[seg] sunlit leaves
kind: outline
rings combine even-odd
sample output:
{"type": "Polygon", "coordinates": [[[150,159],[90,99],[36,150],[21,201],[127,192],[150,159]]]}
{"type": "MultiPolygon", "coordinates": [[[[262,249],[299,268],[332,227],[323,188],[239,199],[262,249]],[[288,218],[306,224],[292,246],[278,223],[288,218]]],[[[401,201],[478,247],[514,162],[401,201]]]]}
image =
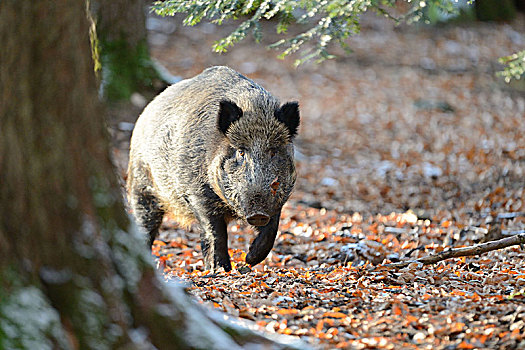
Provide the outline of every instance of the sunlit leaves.
{"type": "Polygon", "coordinates": [[[520,79],[525,73],[525,50],[518,52],[508,56],[500,58],[499,62],[505,66],[503,71],[499,72],[499,75],[503,76],[507,83],[511,81],[511,79],[520,79]]]}
{"type": "MultiPolygon", "coordinates": [[[[524,309],[516,309],[516,304],[523,302],[525,286],[525,265],[521,263],[519,246],[480,257],[452,259],[433,266],[425,266],[415,263],[400,270],[386,268],[378,270],[377,263],[371,262],[376,254],[384,259],[406,255],[414,257],[444,250],[444,246],[435,242],[441,241],[452,231],[460,231],[461,224],[451,219],[421,219],[412,211],[385,215],[363,216],[357,213],[347,216],[329,210],[298,207],[286,208],[280,234],[272,253],[263,264],[257,265],[247,272],[238,271],[246,256],[245,249],[230,249],[233,271],[212,277],[203,268],[197,245],[198,232],[176,234],[169,244],[156,240],[154,250],[167,277],[176,276],[191,283],[189,289],[199,300],[231,315],[256,321],[257,325],[267,331],[319,340],[322,348],[380,347],[395,348],[436,345],[442,347],[468,348],[512,346],[525,339],[524,309]],[[345,251],[343,246],[352,244],[360,249],[345,251]]],[[[246,246],[252,237],[250,231],[235,223],[231,229],[233,233],[232,244],[236,247],[246,246]]],[[[465,236],[458,246],[472,242],[465,236]]]]}

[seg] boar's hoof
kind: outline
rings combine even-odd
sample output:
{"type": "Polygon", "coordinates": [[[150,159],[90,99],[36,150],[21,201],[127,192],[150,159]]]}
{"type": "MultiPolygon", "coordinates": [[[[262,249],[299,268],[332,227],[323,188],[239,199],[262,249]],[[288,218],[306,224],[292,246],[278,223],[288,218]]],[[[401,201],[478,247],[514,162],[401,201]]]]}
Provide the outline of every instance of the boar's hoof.
{"type": "Polygon", "coordinates": [[[267,215],[263,214],[256,214],[247,218],[247,220],[250,225],[257,226],[266,226],[268,223],[270,219],[271,218],[267,215]]]}

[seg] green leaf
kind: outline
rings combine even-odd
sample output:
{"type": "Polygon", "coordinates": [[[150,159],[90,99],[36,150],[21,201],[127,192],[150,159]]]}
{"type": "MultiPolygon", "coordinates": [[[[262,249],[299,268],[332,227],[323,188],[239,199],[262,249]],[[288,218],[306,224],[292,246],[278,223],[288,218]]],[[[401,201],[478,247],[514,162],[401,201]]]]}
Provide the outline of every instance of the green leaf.
{"type": "Polygon", "coordinates": [[[508,56],[502,57],[499,60],[500,63],[504,65],[504,69],[496,74],[504,78],[505,82],[509,83],[513,79],[521,79],[521,77],[525,75],[525,50],[523,50],[508,56]]]}

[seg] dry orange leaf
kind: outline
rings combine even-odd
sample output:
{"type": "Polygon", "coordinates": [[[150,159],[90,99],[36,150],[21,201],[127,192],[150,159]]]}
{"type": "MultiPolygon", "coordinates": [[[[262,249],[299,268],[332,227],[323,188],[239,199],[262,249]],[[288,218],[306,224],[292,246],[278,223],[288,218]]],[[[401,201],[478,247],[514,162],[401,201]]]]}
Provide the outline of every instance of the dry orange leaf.
{"type": "Polygon", "coordinates": [[[402,310],[399,306],[398,304],[394,304],[392,308],[392,311],[394,315],[400,315],[402,314],[402,310]]]}
{"type": "Polygon", "coordinates": [[[323,315],[323,317],[340,318],[346,318],[347,316],[347,315],[341,312],[325,312],[323,315]]]}
{"type": "Polygon", "coordinates": [[[460,349],[473,349],[474,347],[475,346],[465,341],[463,341],[459,344],[458,344],[457,348],[460,349]]]}
{"type": "Polygon", "coordinates": [[[315,329],[317,333],[321,332],[323,330],[324,326],[324,320],[319,320],[316,325],[316,328],[315,329]]]}
{"type": "Polygon", "coordinates": [[[511,337],[513,338],[517,338],[519,339],[523,338],[523,335],[521,333],[521,329],[519,328],[515,328],[511,333],[511,337]]]}
{"type": "Polygon", "coordinates": [[[409,314],[405,316],[405,320],[410,323],[415,322],[413,323],[417,323],[419,322],[419,318],[409,314]]]}
{"type": "Polygon", "coordinates": [[[464,296],[467,294],[463,291],[459,291],[461,290],[454,289],[454,290],[450,292],[451,295],[464,296]]]}
{"type": "Polygon", "coordinates": [[[279,309],[276,313],[280,315],[294,315],[299,313],[300,312],[296,309],[279,309]]]}
{"type": "Polygon", "coordinates": [[[285,328],[284,330],[279,330],[279,333],[289,335],[290,335],[294,332],[289,328],[285,328]]]}
{"type": "Polygon", "coordinates": [[[350,344],[346,341],[341,342],[337,343],[337,345],[335,346],[337,349],[341,349],[348,348],[350,344]]]}

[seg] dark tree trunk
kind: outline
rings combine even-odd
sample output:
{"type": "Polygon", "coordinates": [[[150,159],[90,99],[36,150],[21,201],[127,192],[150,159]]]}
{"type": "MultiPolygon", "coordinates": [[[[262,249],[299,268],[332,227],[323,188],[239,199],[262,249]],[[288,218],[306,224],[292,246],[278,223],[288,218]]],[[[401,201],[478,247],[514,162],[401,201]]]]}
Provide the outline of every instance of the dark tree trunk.
{"type": "Polygon", "coordinates": [[[475,8],[476,18],[481,21],[509,21],[516,17],[516,8],[513,0],[476,0],[474,4],[475,8]]]}
{"type": "Polygon", "coordinates": [[[113,167],[111,163],[103,110],[99,103],[90,52],[86,6],[83,1],[50,0],[28,1],[2,0],[0,7],[0,164],[0,349],[135,349],[240,348],[243,344],[258,343],[273,347],[287,347],[245,329],[209,316],[203,308],[193,303],[179,285],[168,287],[158,279],[144,241],[135,231],[123,207],[113,167]]]}

